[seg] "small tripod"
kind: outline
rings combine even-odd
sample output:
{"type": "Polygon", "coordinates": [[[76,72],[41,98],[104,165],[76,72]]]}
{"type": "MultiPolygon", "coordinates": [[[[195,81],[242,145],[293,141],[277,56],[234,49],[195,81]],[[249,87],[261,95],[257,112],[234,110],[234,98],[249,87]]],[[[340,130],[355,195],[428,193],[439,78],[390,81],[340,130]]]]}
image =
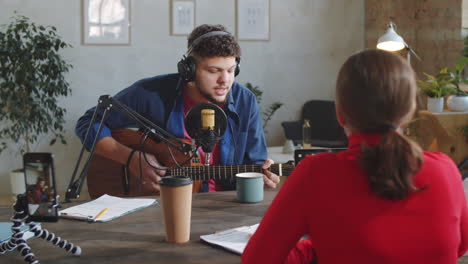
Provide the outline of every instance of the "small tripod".
{"type": "Polygon", "coordinates": [[[15,214],[11,219],[13,223],[12,229],[12,233],[11,239],[0,244],[0,255],[12,250],[17,249],[24,258],[25,261],[31,264],[39,264],[40,262],[35,257],[31,250],[31,249],[23,238],[23,233],[20,228],[24,225],[29,225],[30,231],[34,233],[34,237],[39,237],[54,244],[55,245],[60,247],[77,256],[81,255],[81,248],[57,236],[46,229],[42,229],[41,226],[36,223],[31,221],[27,212],[28,208],[27,199],[26,195],[22,194],[17,196],[17,200],[13,207],[15,214]]]}

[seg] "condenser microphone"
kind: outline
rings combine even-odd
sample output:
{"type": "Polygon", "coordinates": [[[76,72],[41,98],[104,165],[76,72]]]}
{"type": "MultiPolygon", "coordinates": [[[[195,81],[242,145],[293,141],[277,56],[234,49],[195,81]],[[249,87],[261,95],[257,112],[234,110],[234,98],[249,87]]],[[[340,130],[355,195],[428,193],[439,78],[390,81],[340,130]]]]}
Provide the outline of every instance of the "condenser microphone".
{"type": "Polygon", "coordinates": [[[203,151],[205,154],[205,165],[209,166],[211,159],[211,154],[216,144],[225,132],[227,121],[226,115],[222,109],[216,105],[209,103],[202,103],[193,107],[188,113],[185,119],[185,127],[188,134],[195,142],[196,146],[201,146],[203,151]]]}
{"type": "Polygon", "coordinates": [[[205,166],[209,166],[211,158],[211,153],[218,140],[218,136],[214,133],[215,123],[215,111],[212,109],[201,109],[201,135],[202,133],[201,139],[205,141],[205,144],[202,144],[202,148],[205,154],[205,166]]]}

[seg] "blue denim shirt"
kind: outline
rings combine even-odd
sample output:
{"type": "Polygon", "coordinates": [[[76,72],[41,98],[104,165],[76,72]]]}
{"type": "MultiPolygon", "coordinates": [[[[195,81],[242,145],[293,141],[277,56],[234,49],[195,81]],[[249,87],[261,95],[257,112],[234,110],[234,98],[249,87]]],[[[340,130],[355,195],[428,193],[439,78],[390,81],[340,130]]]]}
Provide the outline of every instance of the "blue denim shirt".
{"type": "MultiPolygon", "coordinates": [[[[238,83],[234,82],[224,108],[228,120],[227,129],[219,142],[220,146],[220,165],[262,164],[267,157],[266,145],[260,112],[255,96],[251,91],[238,83]]],[[[184,113],[182,92],[184,85],[177,74],[169,74],[156,76],[138,81],[129,87],[116,94],[113,98],[126,105],[165,130],[179,138],[184,138],[184,113]]],[[[98,140],[111,135],[111,129],[130,127],[137,127],[135,122],[115,110],[110,110],[106,119],[98,140]]],[[[95,108],[90,109],[78,120],[75,131],[83,143],[90,122],[95,108]]],[[[89,150],[97,132],[102,113],[98,113],[97,121],[93,124],[86,147],[89,150]]],[[[228,186],[222,185],[227,189],[233,189],[233,181],[229,182],[228,186]]]]}

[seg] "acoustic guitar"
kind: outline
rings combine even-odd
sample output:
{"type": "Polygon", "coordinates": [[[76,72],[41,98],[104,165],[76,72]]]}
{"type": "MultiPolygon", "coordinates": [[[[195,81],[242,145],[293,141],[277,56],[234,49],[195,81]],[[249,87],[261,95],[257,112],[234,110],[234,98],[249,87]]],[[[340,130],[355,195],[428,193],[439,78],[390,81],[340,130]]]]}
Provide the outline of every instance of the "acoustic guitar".
{"type": "MultiPolygon", "coordinates": [[[[169,167],[166,172],[166,176],[183,176],[190,177],[194,182],[193,188],[194,192],[198,191],[203,180],[215,179],[232,179],[237,173],[248,172],[262,172],[261,165],[228,165],[202,166],[198,157],[190,159],[192,152],[186,155],[167,145],[162,142],[156,142],[148,138],[145,142],[143,151],[154,155],[162,165],[169,167]],[[187,160],[191,161],[184,166],[180,167],[175,164],[180,164],[187,160]],[[172,159],[171,152],[174,157],[172,159]]],[[[138,176],[126,174],[123,165],[100,155],[94,154],[91,161],[87,175],[87,181],[88,191],[92,200],[106,194],[121,197],[145,196],[158,195],[160,193],[147,191],[143,188],[140,188],[141,184],[138,176]]],[[[141,150],[141,132],[128,129],[113,129],[112,134],[113,138],[120,143],[134,149],[141,150]]],[[[274,173],[280,176],[288,176],[294,167],[293,161],[282,164],[273,164],[269,169],[274,173]]],[[[176,145],[175,141],[171,141],[176,145]]],[[[141,162],[145,162],[143,158],[141,162]]]]}

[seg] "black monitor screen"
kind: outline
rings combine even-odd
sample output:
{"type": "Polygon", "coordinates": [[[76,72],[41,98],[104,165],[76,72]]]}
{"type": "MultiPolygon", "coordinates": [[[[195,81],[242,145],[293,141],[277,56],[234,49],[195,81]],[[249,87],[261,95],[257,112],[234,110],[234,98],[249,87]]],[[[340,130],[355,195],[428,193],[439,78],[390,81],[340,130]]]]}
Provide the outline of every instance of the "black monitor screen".
{"type": "Polygon", "coordinates": [[[313,149],[296,149],[294,152],[294,158],[296,166],[306,155],[313,155],[319,153],[327,152],[332,153],[336,153],[348,149],[346,148],[315,148],[313,149]]]}

